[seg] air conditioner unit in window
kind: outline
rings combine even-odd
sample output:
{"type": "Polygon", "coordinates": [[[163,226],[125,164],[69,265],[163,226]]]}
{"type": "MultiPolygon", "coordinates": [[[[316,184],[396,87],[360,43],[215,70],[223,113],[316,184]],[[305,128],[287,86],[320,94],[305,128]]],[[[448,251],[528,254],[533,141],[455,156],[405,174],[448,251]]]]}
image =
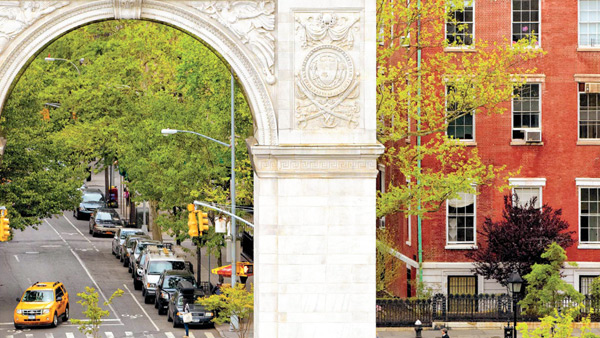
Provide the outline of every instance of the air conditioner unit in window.
{"type": "Polygon", "coordinates": [[[528,142],[540,142],[542,141],[541,136],[541,130],[537,129],[532,129],[534,130],[525,130],[525,141],[528,142]]]}
{"type": "Polygon", "coordinates": [[[585,86],[585,92],[588,93],[600,93],[600,83],[586,83],[585,86]]]}

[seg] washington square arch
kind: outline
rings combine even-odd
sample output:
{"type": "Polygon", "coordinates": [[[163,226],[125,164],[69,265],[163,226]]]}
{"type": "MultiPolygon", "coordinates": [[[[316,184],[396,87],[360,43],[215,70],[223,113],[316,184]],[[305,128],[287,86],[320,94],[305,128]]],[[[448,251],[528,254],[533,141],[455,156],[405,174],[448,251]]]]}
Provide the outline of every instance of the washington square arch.
{"type": "Polygon", "coordinates": [[[0,1],[0,101],[4,106],[11,89],[30,59],[55,39],[74,29],[96,21],[119,19],[151,20],[178,28],[198,38],[218,53],[232,68],[245,93],[254,118],[254,137],[247,142],[254,167],[255,245],[255,294],[254,337],[301,337],[375,338],[375,241],[376,159],[384,151],[376,139],[376,0],[181,1],[177,0],[82,0],[77,1],[0,1]]]}

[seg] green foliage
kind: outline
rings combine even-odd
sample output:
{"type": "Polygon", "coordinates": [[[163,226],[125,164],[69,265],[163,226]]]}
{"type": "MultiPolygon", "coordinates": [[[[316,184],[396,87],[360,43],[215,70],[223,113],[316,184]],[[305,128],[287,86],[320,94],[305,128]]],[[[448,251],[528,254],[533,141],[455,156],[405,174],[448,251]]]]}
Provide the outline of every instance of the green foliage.
{"type": "Polygon", "coordinates": [[[536,264],[532,267],[532,271],[524,277],[526,284],[526,297],[518,303],[530,314],[549,315],[556,309],[560,308],[565,309],[575,306],[583,301],[584,296],[575,290],[573,286],[564,281],[561,277],[561,269],[567,258],[565,251],[561,246],[556,243],[552,243],[542,255],[542,258],[548,260],[549,264],[536,264]],[[570,299],[570,304],[564,304],[564,299],[570,299]]]}
{"type": "MultiPolygon", "coordinates": [[[[79,325],[79,331],[89,336],[90,335],[95,338],[100,337],[99,332],[100,326],[102,322],[102,318],[110,315],[110,311],[102,309],[98,304],[98,292],[93,287],[85,287],[86,291],[76,294],[82,299],[76,302],[80,304],[84,307],[83,315],[88,319],[86,320],[71,319],[71,323],[79,325]]],[[[114,292],[108,300],[103,303],[106,307],[113,302],[114,298],[123,296],[124,291],[119,289],[114,292]]]]}
{"type": "Polygon", "coordinates": [[[511,44],[508,40],[492,43],[478,40],[471,46],[460,46],[467,49],[476,48],[476,53],[446,53],[443,48],[460,47],[445,40],[444,22],[457,22],[452,13],[464,10],[465,2],[461,0],[435,0],[422,2],[406,1],[378,0],[378,30],[383,47],[378,48],[377,102],[379,140],[387,147],[381,161],[393,169],[391,183],[378,198],[377,216],[401,212],[422,216],[438,210],[445,200],[458,197],[459,192],[476,193],[475,186],[490,185],[508,175],[503,165],[495,160],[484,161],[479,155],[476,147],[468,147],[465,143],[446,135],[449,123],[478,114],[500,114],[506,111],[515,89],[524,83],[526,75],[535,71],[528,62],[544,52],[539,48],[533,48],[534,41],[529,40],[511,44]],[[423,52],[422,62],[418,64],[416,55],[419,50],[423,52]],[[454,89],[446,92],[446,86],[450,86],[454,89]],[[417,137],[421,137],[421,143],[417,142],[417,137]]]}
{"type": "Polygon", "coordinates": [[[579,315],[581,308],[579,307],[575,307],[566,310],[565,312],[561,313],[556,309],[552,309],[552,311],[541,319],[541,324],[530,331],[527,323],[520,323],[517,325],[517,329],[521,334],[523,338],[571,338],[575,337],[588,338],[595,338],[600,337],[592,333],[590,327],[590,317],[589,315],[581,319],[581,323],[579,327],[580,332],[578,336],[573,335],[574,327],[573,319],[579,315]]]}
{"type": "Polygon", "coordinates": [[[253,288],[251,292],[246,290],[246,286],[242,284],[236,284],[235,288],[225,286],[221,287],[222,294],[218,295],[212,295],[206,298],[202,298],[196,301],[208,309],[216,312],[217,316],[212,320],[218,324],[229,323],[232,316],[236,316],[239,320],[238,338],[242,338],[246,337],[252,322],[252,317],[254,306],[253,288]]]}

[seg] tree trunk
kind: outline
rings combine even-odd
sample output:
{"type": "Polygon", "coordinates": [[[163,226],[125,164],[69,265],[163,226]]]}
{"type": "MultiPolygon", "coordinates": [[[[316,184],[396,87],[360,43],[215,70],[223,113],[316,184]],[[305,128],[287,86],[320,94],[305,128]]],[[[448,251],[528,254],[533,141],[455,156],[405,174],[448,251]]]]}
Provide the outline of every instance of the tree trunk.
{"type": "Polygon", "coordinates": [[[152,234],[152,238],[156,240],[162,241],[162,229],[156,224],[156,220],[158,215],[158,202],[156,201],[149,201],[150,216],[149,214],[150,221],[149,222],[152,234]]]}

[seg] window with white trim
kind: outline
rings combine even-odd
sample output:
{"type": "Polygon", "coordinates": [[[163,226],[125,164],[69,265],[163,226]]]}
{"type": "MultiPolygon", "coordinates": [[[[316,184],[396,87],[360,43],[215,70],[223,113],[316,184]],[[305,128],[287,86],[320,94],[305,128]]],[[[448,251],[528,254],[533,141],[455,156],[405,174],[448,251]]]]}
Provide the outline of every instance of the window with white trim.
{"type": "Polygon", "coordinates": [[[600,83],[578,83],[579,101],[579,139],[600,139],[600,83]]]}
{"type": "Polygon", "coordinates": [[[540,94],[540,83],[527,83],[514,90],[515,97],[513,99],[513,117],[512,140],[525,140],[525,132],[528,130],[540,130],[540,117],[541,113],[540,94]]]}
{"type": "Polygon", "coordinates": [[[536,201],[534,205],[535,208],[539,209],[541,205],[542,191],[541,187],[529,187],[522,186],[518,187],[513,187],[513,194],[518,197],[518,206],[523,207],[529,204],[529,203],[533,197],[536,197],[536,201]]]}
{"type": "Polygon", "coordinates": [[[512,41],[516,42],[522,39],[534,36],[539,44],[540,38],[540,0],[512,0],[512,41]]]}
{"type": "Polygon", "coordinates": [[[581,243],[600,243],[600,187],[580,187],[580,240],[581,243]]]}
{"type": "Polygon", "coordinates": [[[457,93],[455,87],[451,85],[446,85],[446,115],[451,119],[447,127],[447,135],[453,138],[468,141],[474,141],[474,113],[464,113],[459,111],[457,102],[461,93],[457,93]]]}
{"type": "Polygon", "coordinates": [[[594,47],[600,47],[600,0],[578,0],[579,10],[579,46],[591,48],[594,47]]]}
{"type": "Polygon", "coordinates": [[[599,277],[598,275],[589,275],[585,276],[580,274],[579,278],[580,286],[580,293],[584,295],[589,295],[591,292],[591,287],[594,280],[595,279],[599,277]]]}
{"type": "Polygon", "coordinates": [[[447,244],[475,244],[475,209],[476,199],[474,194],[464,193],[459,193],[458,198],[447,200],[447,244]]]}
{"type": "Polygon", "coordinates": [[[454,46],[469,46],[473,45],[474,23],[474,1],[469,0],[465,0],[464,7],[458,8],[449,8],[448,19],[446,25],[446,39],[449,45],[454,46]]]}

